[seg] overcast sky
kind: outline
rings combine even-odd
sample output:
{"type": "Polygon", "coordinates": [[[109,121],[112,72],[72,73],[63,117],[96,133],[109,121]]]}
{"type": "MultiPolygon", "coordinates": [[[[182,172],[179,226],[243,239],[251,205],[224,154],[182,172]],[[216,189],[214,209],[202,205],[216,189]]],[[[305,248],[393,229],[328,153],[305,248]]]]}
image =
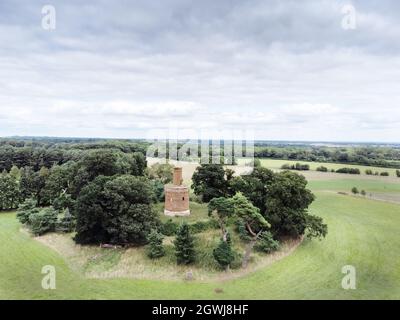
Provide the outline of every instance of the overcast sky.
{"type": "Polygon", "coordinates": [[[220,130],[230,131],[253,130],[256,139],[285,140],[366,141],[400,142],[400,0],[324,1],[273,0],[253,1],[218,0],[108,1],[44,1],[0,0],[0,136],[29,135],[127,138],[147,137],[155,130],[178,127],[181,135],[194,136],[193,132],[211,133],[220,130]],[[45,3],[56,8],[56,30],[45,30],[42,26],[42,8],[45,3]],[[356,10],[356,29],[343,29],[341,20],[348,16],[341,11],[346,4],[352,4],[356,10]]]}

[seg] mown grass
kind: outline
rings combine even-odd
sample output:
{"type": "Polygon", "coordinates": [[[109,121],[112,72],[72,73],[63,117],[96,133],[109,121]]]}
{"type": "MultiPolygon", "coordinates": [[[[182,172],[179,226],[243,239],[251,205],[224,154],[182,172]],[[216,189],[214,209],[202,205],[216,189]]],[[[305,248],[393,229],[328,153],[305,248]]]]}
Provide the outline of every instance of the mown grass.
{"type": "Polygon", "coordinates": [[[70,268],[64,258],[46,246],[31,238],[28,234],[21,232],[14,213],[0,213],[0,299],[195,299],[390,299],[400,299],[400,238],[399,234],[400,216],[400,209],[399,205],[352,197],[344,197],[330,192],[316,191],[317,198],[310,211],[323,217],[329,226],[329,233],[327,238],[321,241],[306,241],[291,255],[263,269],[238,279],[222,282],[217,281],[199,282],[151,280],[137,280],[121,278],[113,279],[88,279],[70,268]],[[57,272],[57,289],[49,291],[41,289],[41,270],[44,265],[55,265],[57,272]],[[342,267],[349,264],[355,266],[357,271],[357,290],[341,289],[342,267]],[[223,293],[217,294],[214,288],[223,288],[223,293]]]}

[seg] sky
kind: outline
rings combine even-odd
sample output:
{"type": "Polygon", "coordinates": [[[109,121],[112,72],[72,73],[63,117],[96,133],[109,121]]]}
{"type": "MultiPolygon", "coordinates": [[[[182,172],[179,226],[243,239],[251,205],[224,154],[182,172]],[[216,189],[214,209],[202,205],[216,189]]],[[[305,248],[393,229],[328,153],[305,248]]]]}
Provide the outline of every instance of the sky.
{"type": "Polygon", "coordinates": [[[365,141],[400,142],[400,2],[396,0],[329,1],[229,0],[97,1],[44,1],[0,0],[0,135],[126,138],[147,138],[177,134],[179,138],[224,137],[251,134],[258,140],[365,141]],[[50,11],[43,9],[44,3],[55,8],[55,25],[50,11]]]}

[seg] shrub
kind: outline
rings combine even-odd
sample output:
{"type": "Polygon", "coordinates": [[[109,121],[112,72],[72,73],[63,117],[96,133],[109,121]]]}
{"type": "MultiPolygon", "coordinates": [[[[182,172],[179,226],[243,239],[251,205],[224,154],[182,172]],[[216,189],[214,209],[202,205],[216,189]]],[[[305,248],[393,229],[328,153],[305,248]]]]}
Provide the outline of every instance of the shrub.
{"type": "Polygon", "coordinates": [[[169,219],[169,220],[161,225],[161,229],[160,230],[163,235],[167,236],[171,236],[175,235],[179,226],[178,224],[172,221],[172,219],[169,219]]]}
{"type": "Polygon", "coordinates": [[[41,211],[34,213],[29,216],[29,225],[31,230],[34,235],[38,236],[42,235],[46,233],[55,231],[55,229],[57,222],[57,211],[50,207],[41,210],[41,211]]]}
{"type": "Polygon", "coordinates": [[[213,250],[213,254],[214,258],[221,267],[221,268],[228,269],[235,258],[235,257],[230,244],[227,242],[221,240],[218,246],[213,250]]]}
{"type": "Polygon", "coordinates": [[[31,214],[37,213],[39,210],[36,206],[36,202],[34,199],[30,198],[26,199],[23,203],[19,205],[16,216],[19,221],[23,224],[25,224],[29,222],[29,218],[31,214]]]}
{"type": "Polygon", "coordinates": [[[351,190],[352,193],[356,195],[357,194],[359,194],[359,191],[357,187],[353,187],[351,190]]]}
{"type": "Polygon", "coordinates": [[[203,232],[208,230],[211,229],[219,228],[218,224],[216,221],[212,220],[207,220],[209,221],[198,221],[194,223],[189,225],[190,229],[191,232],[195,234],[203,232]]]}
{"type": "Polygon", "coordinates": [[[387,172],[382,172],[381,171],[380,176],[389,176],[389,173],[387,172]]]}
{"type": "Polygon", "coordinates": [[[195,258],[194,239],[190,232],[189,224],[183,223],[178,229],[176,238],[174,242],[175,250],[176,255],[178,264],[189,264],[194,262],[195,258]]]}
{"type": "Polygon", "coordinates": [[[270,253],[279,249],[279,242],[275,240],[270,232],[266,231],[265,232],[264,231],[260,237],[260,238],[255,247],[256,250],[261,252],[270,253]]]}
{"type": "Polygon", "coordinates": [[[361,190],[361,194],[362,196],[366,196],[366,191],[365,190],[361,190]]]}
{"type": "Polygon", "coordinates": [[[373,171],[370,169],[366,169],[368,170],[365,170],[366,175],[373,175],[373,171]]]}
{"type": "Polygon", "coordinates": [[[310,168],[311,167],[307,164],[296,163],[294,170],[295,168],[295,170],[304,171],[308,171],[310,168]]]}
{"type": "Polygon", "coordinates": [[[400,170],[396,170],[396,176],[400,178],[400,170]]]}
{"type": "Polygon", "coordinates": [[[320,166],[319,168],[318,166],[316,170],[322,172],[328,172],[328,168],[324,167],[325,166],[320,166]]]}
{"type": "Polygon", "coordinates": [[[58,219],[56,227],[56,231],[64,233],[69,233],[74,231],[76,226],[76,220],[74,216],[72,216],[68,208],[66,210],[65,208],[64,214],[62,217],[58,219]]]}
{"type": "Polygon", "coordinates": [[[353,174],[359,174],[361,173],[359,169],[357,168],[341,168],[335,171],[338,173],[353,174]]]}
{"type": "Polygon", "coordinates": [[[156,230],[155,229],[150,232],[150,233],[148,237],[149,247],[148,245],[147,255],[149,258],[154,259],[162,257],[165,255],[165,250],[163,246],[163,235],[156,230]]]}
{"type": "Polygon", "coordinates": [[[281,167],[281,169],[286,170],[290,170],[294,168],[289,164],[283,164],[281,167]]]}

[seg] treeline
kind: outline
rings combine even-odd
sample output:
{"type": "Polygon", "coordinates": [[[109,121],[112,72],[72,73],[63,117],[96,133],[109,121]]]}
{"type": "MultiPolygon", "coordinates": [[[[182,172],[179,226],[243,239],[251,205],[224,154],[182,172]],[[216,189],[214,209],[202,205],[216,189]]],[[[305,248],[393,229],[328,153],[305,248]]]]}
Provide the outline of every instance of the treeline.
{"type": "Polygon", "coordinates": [[[303,147],[283,146],[279,147],[255,146],[255,158],[268,158],[286,160],[308,161],[315,162],[327,162],[349,164],[354,164],[380,167],[395,168],[400,169],[400,149],[395,148],[371,147],[358,148],[350,147],[345,148],[329,147],[311,147],[301,146],[303,147]]]}
{"type": "Polygon", "coordinates": [[[54,165],[61,165],[70,161],[78,161],[83,158],[86,154],[92,150],[111,150],[120,151],[124,153],[131,153],[140,152],[144,154],[149,144],[142,141],[135,142],[107,140],[101,141],[83,140],[79,142],[66,142],[70,140],[53,139],[31,140],[0,139],[0,172],[5,170],[10,171],[13,166],[20,168],[29,167],[38,172],[43,166],[49,169],[54,165]]]}

